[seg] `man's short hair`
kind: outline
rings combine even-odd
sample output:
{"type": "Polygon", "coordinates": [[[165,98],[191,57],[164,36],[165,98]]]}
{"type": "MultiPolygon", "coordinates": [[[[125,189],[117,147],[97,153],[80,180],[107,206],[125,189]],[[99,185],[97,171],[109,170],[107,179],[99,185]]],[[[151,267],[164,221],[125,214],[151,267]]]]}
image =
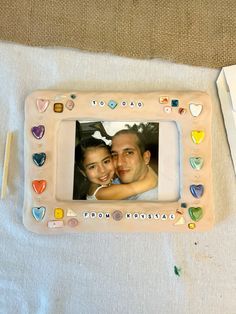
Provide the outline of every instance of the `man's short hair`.
{"type": "Polygon", "coordinates": [[[143,136],[142,133],[138,132],[133,129],[123,129],[121,130],[120,130],[116,133],[115,134],[112,138],[112,141],[116,136],[124,134],[132,134],[136,136],[137,140],[137,142],[136,143],[140,151],[141,155],[143,155],[143,153],[147,150],[146,148],[146,144],[143,136]]]}

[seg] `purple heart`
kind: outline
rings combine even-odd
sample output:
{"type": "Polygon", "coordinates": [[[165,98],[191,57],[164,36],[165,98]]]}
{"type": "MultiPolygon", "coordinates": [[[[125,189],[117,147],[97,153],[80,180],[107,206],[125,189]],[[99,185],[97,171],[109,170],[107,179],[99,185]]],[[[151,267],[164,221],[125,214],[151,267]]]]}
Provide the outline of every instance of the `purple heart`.
{"type": "Polygon", "coordinates": [[[40,139],[43,137],[45,131],[45,127],[42,125],[38,125],[40,126],[36,126],[32,127],[31,132],[32,130],[32,133],[35,138],[40,139]]]}
{"type": "Polygon", "coordinates": [[[191,185],[190,187],[190,191],[192,195],[196,198],[200,198],[203,194],[204,190],[204,186],[200,184],[198,185],[191,185]]]}

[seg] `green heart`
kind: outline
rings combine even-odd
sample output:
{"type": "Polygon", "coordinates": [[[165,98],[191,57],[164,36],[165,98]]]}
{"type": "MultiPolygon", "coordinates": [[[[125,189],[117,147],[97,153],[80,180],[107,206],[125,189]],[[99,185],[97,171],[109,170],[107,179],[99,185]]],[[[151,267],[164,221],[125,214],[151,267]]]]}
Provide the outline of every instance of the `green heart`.
{"type": "Polygon", "coordinates": [[[189,160],[191,165],[193,169],[200,170],[202,168],[203,164],[203,158],[199,157],[190,157],[189,160]]]}
{"type": "Polygon", "coordinates": [[[190,207],[188,210],[190,216],[192,220],[197,222],[198,221],[203,217],[203,211],[201,207],[190,207]]]}

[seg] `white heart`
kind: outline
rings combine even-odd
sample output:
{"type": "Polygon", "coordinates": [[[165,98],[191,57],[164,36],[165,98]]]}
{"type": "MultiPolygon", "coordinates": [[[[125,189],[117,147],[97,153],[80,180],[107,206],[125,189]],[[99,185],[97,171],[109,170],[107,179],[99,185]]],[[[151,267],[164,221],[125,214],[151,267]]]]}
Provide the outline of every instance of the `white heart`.
{"type": "Polygon", "coordinates": [[[49,104],[49,100],[39,99],[37,99],[36,103],[38,111],[40,112],[44,112],[47,108],[49,104]]]}
{"type": "Polygon", "coordinates": [[[201,104],[197,104],[191,103],[189,106],[191,114],[195,117],[199,116],[203,108],[203,107],[201,104]]]}

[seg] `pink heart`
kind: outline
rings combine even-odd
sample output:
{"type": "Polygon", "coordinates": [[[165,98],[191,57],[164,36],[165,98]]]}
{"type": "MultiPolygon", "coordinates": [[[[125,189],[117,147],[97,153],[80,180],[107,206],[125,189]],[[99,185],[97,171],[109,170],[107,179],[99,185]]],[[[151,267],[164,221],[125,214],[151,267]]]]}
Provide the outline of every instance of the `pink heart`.
{"type": "Polygon", "coordinates": [[[39,99],[36,100],[36,105],[39,112],[44,112],[47,108],[49,104],[49,100],[39,99]]]}

